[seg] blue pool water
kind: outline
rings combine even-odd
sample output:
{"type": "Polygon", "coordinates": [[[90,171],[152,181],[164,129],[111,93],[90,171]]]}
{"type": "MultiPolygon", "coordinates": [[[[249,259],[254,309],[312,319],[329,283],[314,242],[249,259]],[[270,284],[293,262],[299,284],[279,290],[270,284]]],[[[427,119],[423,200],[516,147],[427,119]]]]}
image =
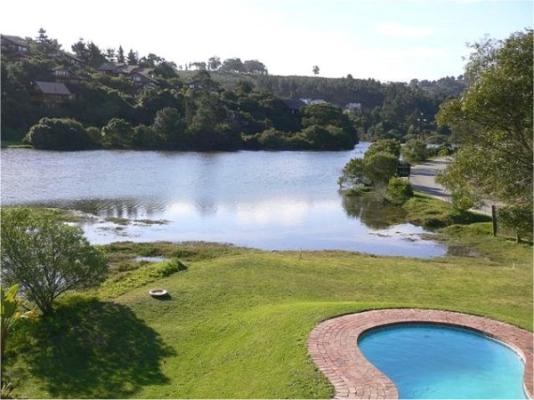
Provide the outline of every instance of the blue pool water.
{"type": "Polygon", "coordinates": [[[435,324],[400,324],[387,327],[377,328],[367,332],[360,338],[358,345],[366,358],[392,380],[398,388],[400,399],[526,399],[523,389],[523,380],[524,364],[517,354],[508,347],[481,334],[465,329],[435,324]]]}

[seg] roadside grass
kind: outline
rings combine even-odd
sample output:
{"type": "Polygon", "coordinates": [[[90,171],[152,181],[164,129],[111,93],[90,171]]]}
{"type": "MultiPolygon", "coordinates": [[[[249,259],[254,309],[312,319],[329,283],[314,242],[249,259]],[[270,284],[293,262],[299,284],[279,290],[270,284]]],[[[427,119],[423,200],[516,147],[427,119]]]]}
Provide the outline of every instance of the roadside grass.
{"type": "MultiPolygon", "coordinates": [[[[9,358],[9,369],[16,372],[15,389],[18,396],[37,398],[49,397],[146,398],[328,398],[334,393],[327,380],[316,369],[307,353],[306,342],[310,331],[320,321],[337,315],[378,308],[409,307],[445,309],[486,316],[532,330],[532,246],[489,236],[487,223],[464,226],[450,226],[439,233],[451,245],[464,244],[478,252],[476,257],[450,256],[429,260],[394,257],[381,257],[341,251],[293,252],[270,252],[219,245],[155,243],[146,244],[120,243],[103,247],[113,262],[131,262],[136,255],[178,257],[187,264],[188,269],[145,284],[142,279],[125,291],[110,291],[98,298],[64,297],[56,314],[17,334],[9,358]],[[154,286],[166,288],[170,294],[169,300],[161,301],[148,297],[147,290],[154,286]]],[[[141,266],[128,272],[134,276],[141,276],[162,263],[141,266]]],[[[102,287],[113,284],[114,273],[102,287]]]]}
{"type": "Polygon", "coordinates": [[[440,228],[455,224],[469,224],[477,222],[484,222],[491,221],[491,217],[467,211],[462,212],[455,209],[450,203],[427,196],[420,193],[417,193],[403,205],[403,209],[407,212],[406,221],[429,228],[440,228]]]}

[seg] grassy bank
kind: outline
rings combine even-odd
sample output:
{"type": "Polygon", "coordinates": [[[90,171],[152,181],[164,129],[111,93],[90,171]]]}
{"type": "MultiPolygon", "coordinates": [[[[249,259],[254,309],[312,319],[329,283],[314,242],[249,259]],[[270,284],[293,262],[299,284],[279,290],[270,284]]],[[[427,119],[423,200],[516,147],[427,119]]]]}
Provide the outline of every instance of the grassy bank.
{"type": "Polygon", "coordinates": [[[112,268],[111,276],[94,299],[87,296],[64,299],[55,316],[20,332],[13,343],[17,354],[9,362],[18,395],[29,397],[54,397],[225,398],[326,398],[332,395],[332,389],[326,379],[316,370],[307,353],[306,342],[310,330],[320,321],[336,315],[383,307],[413,307],[447,309],[487,316],[532,330],[532,281],[531,246],[488,235],[488,223],[465,226],[454,226],[444,229],[440,235],[452,246],[466,245],[473,251],[474,256],[449,256],[432,260],[372,256],[346,252],[270,252],[206,244],[118,244],[106,246],[112,268]],[[163,263],[147,264],[134,260],[138,256],[179,257],[188,268],[162,278],[156,273],[163,263]],[[151,287],[165,287],[172,296],[163,302],[153,299],[146,294],[151,287]],[[131,282],[125,289],[119,275],[131,282]]]}
{"type": "Polygon", "coordinates": [[[429,228],[441,228],[455,224],[469,224],[477,222],[485,222],[492,221],[490,217],[480,214],[474,213],[467,211],[460,211],[455,209],[451,203],[439,200],[420,193],[417,193],[401,207],[407,212],[406,221],[429,228]]]}

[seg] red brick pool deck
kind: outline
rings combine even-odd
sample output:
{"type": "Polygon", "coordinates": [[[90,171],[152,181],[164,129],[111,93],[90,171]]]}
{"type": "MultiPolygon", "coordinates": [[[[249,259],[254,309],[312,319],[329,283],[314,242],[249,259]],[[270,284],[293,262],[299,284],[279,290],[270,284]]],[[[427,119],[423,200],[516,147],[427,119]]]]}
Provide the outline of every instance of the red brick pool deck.
{"type": "Polygon", "coordinates": [[[317,367],[322,371],[334,386],[336,399],[398,399],[398,393],[394,383],[368,361],[356,345],[360,335],[369,329],[381,326],[407,322],[440,323],[470,328],[484,333],[512,347],[525,361],[524,387],[529,398],[533,398],[533,382],[534,378],[533,365],[533,333],[505,323],[481,317],[454,312],[431,310],[409,309],[386,309],[369,311],[342,316],[324,321],[314,328],[308,339],[308,350],[317,367]]]}

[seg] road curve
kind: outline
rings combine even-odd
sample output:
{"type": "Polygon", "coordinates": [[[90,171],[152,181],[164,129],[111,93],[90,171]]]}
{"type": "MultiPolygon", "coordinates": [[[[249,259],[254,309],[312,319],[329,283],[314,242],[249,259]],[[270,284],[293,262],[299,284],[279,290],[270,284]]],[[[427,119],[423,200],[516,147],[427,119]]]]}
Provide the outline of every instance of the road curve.
{"type": "MultiPolygon", "coordinates": [[[[444,201],[453,202],[450,194],[443,186],[436,182],[436,177],[439,172],[444,170],[452,160],[450,157],[443,157],[430,160],[420,164],[412,165],[411,169],[410,182],[414,190],[444,201]]],[[[480,207],[470,210],[485,215],[491,216],[491,206],[485,203],[480,207]]]]}

